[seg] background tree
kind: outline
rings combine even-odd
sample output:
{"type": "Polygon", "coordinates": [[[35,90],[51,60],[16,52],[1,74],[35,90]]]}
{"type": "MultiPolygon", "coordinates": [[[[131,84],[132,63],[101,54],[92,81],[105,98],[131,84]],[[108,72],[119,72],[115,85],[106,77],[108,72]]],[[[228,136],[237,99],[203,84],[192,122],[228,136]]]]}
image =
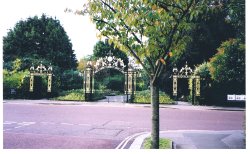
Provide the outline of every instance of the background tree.
{"type": "MultiPolygon", "coordinates": [[[[211,2],[208,8],[194,20],[189,21],[193,23],[193,25],[189,31],[190,39],[187,45],[184,50],[180,50],[174,51],[175,53],[171,59],[170,64],[166,66],[168,67],[164,73],[164,77],[161,81],[167,85],[172,85],[172,78],[169,77],[172,75],[172,69],[175,64],[179,68],[184,66],[187,61],[188,65],[194,69],[195,69],[195,66],[199,65],[204,62],[209,61],[209,59],[217,53],[217,48],[219,48],[222,42],[226,41],[230,38],[234,38],[237,34],[237,28],[230,23],[228,19],[229,14],[228,11],[228,6],[230,5],[229,1],[220,1],[220,3],[211,2]]],[[[178,99],[183,96],[189,93],[189,89],[187,87],[187,80],[180,79],[178,90],[178,99]]],[[[160,88],[167,92],[168,94],[172,94],[172,86],[166,86],[162,85],[160,88]]]]}
{"type": "Polygon", "coordinates": [[[36,16],[23,21],[23,19],[17,23],[13,29],[11,29],[3,39],[3,50],[4,68],[8,69],[12,69],[11,63],[18,58],[21,59],[22,63],[20,70],[24,70],[29,68],[33,62],[35,65],[41,61],[48,64],[51,63],[51,64],[60,68],[61,69],[65,69],[76,68],[77,62],[74,52],[72,49],[72,45],[64,29],[60,24],[59,20],[54,19],[43,14],[40,18],[36,16]]]}
{"type": "MultiPolygon", "coordinates": [[[[209,75],[206,75],[206,80],[200,83],[205,85],[201,89],[202,97],[205,99],[200,103],[208,105],[219,105],[244,106],[244,101],[243,103],[239,102],[235,103],[231,102],[229,103],[226,98],[227,94],[245,94],[245,0],[229,0],[231,1],[226,0],[222,1],[218,0],[219,1],[214,1],[210,11],[217,12],[223,12],[223,18],[220,20],[226,24],[219,24],[222,25],[228,25],[229,29],[225,28],[232,33],[229,35],[219,42],[220,44],[215,50],[211,51],[217,54],[211,56],[207,63],[203,63],[202,67],[198,67],[199,72],[200,76],[209,70],[209,75]],[[203,70],[199,68],[207,68],[203,70]]],[[[219,25],[215,29],[215,30],[219,25]]]]}
{"type": "MultiPolygon", "coordinates": [[[[62,76],[66,76],[65,74],[61,75],[63,71],[69,69],[75,69],[77,65],[77,61],[73,50],[72,49],[72,45],[64,29],[58,20],[54,19],[43,14],[40,18],[36,16],[26,20],[22,20],[17,23],[13,29],[9,30],[7,36],[3,37],[3,53],[4,67],[5,71],[11,73],[5,75],[5,79],[4,85],[6,93],[10,93],[8,89],[13,88],[17,89],[21,97],[27,97],[30,95],[28,91],[29,84],[28,80],[28,76],[22,76],[21,82],[21,86],[15,87],[11,86],[14,84],[8,84],[11,82],[7,82],[7,79],[15,76],[13,72],[17,74],[17,76],[23,71],[27,70],[31,67],[32,63],[36,66],[42,62],[45,66],[52,65],[53,67],[52,93],[50,96],[56,95],[62,83],[66,82],[67,83],[71,82],[71,78],[64,80],[62,76]]],[[[34,88],[35,88],[33,93],[35,98],[47,97],[46,86],[47,88],[47,79],[44,77],[36,77],[35,82],[34,88]]],[[[12,79],[8,80],[12,82],[12,79]]]]}
{"type": "Polygon", "coordinates": [[[195,18],[203,8],[206,8],[205,1],[197,1],[193,0],[187,1],[171,0],[171,1],[149,0],[144,1],[124,0],[119,1],[101,0],[90,0],[83,11],[78,11],[78,13],[88,13],[95,24],[97,29],[100,31],[100,35],[108,37],[110,42],[114,43],[116,47],[134,57],[137,63],[141,64],[150,79],[152,112],[152,148],[159,148],[159,81],[166,63],[171,55],[170,51],[175,50],[182,50],[188,44],[189,37],[187,32],[193,24],[189,23],[190,18],[195,18]]]}

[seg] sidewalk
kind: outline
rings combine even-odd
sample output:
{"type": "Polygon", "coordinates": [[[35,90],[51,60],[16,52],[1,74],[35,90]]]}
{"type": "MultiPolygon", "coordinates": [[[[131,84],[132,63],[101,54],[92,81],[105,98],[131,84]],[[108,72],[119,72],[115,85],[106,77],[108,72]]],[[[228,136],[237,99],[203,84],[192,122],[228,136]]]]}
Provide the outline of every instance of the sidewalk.
{"type": "MultiPolygon", "coordinates": [[[[98,106],[117,107],[151,107],[151,104],[138,104],[132,103],[114,102],[89,102],[71,101],[64,101],[48,100],[44,99],[38,100],[23,100],[19,99],[21,100],[3,100],[3,103],[9,103],[20,104],[18,103],[27,104],[34,104],[61,105],[84,105],[93,106],[98,105],[98,106]]],[[[160,108],[170,108],[174,109],[193,110],[215,110],[234,111],[245,111],[245,108],[235,107],[227,107],[209,106],[194,106],[191,104],[187,102],[175,102],[177,103],[172,105],[166,104],[160,104],[160,108]]]]}
{"type": "Polygon", "coordinates": [[[174,105],[160,105],[160,107],[165,108],[181,109],[190,110],[217,110],[232,111],[245,111],[245,108],[237,107],[228,107],[212,106],[198,106],[200,105],[195,106],[187,102],[178,102],[174,105]]]}
{"type": "MultiPolygon", "coordinates": [[[[240,130],[220,131],[197,130],[177,130],[175,131],[161,131],[160,133],[160,137],[163,138],[167,138],[172,140],[173,142],[173,148],[176,149],[246,149],[244,132],[240,130]]],[[[150,133],[145,133],[135,138],[129,149],[138,149],[142,148],[142,143],[145,138],[150,136],[150,133]]]]}

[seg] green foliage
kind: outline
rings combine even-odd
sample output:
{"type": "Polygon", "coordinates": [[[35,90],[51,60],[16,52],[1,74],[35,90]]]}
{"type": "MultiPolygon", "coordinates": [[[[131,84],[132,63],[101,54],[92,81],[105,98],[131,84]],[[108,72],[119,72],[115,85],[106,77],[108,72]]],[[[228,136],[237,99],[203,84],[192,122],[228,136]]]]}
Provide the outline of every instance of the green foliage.
{"type": "MultiPolygon", "coordinates": [[[[53,100],[68,101],[83,101],[85,100],[84,93],[83,89],[75,89],[71,90],[63,91],[59,93],[59,97],[52,98],[53,100]]],[[[102,93],[95,92],[92,96],[92,98],[94,101],[102,99],[106,98],[105,97],[102,93]]]]}
{"type": "Polygon", "coordinates": [[[101,32],[100,36],[107,36],[109,39],[109,43],[112,43],[121,50],[126,52],[135,58],[137,62],[141,64],[148,76],[155,75],[155,82],[161,74],[163,66],[163,64],[157,61],[161,58],[167,61],[170,57],[168,53],[173,49],[178,48],[183,48],[189,35],[187,32],[192,27],[192,23],[188,21],[190,17],[194,18],[199,15],[202,9],[206,8],[206,0],[197,2],[195,1],[181,1],[177,0],[164,2],[162,1],[136,1],[132,0],[126,1],[109,1],[107,4],[106,1],[98,1],[90,0],[85,6],[83,11],[80,13],[88,13],[95,24],[97,29],[101,32]]]}
{"type": "Polygon", "coordinates": [[[103,92],[114,91],[118,91],[123,92],[124,90],[124,74],[123,74],[117,70],[113,69],[105,69],[95,74],[95,89],[103,92]]]}
{"type": "MultiPolygon", "coordinates": [[[[149,90],[146,90],[142,91],[137,91],[134,97],[134,103],[150,103],[151,101],[151,95],[149,90]]],[[[173,102],[173,100],[167,95],[163,92],[160,92],[159,95],[159,100],[160,104],[172,104],[173,102]]]]}
{"type": "MultiPolygon", "coordinates": [[[[54,78],[54,76],[53,75],[52,82],[52,93],[47,93],[47,77],[45,76],[35,76],[34,79],[34,83],[33,88],[34,86],[34,90],[33,92],[29,92],[30,81],[29,72],[28,70],[23,71],[19,71],[23,63],[22,62],[18,57],[17,59],[12,62],[13,64],[11,69],[12,71],[5,69],[4,68],[3,75],[4,80],[3,83],[4,98],[25,98],[38,99],[47,97],[51,97],[57,95],[59,85],[60,85],[59,81],[54,78]],[[10,93],[11,89],[15,89],[16,93],[14,96],[14,94],[10,95],[10,93]]],[[[55,70],[57,70],[56,67],[55,70]]]]}
{"type": "MultiPolygon", "coordinates": [[[[201,80],[200,83],[200,89],[201,95],[199,99],[200,100],[196,100],[198,104],[202,105],[203,104],[208,104],[208,100],[210,100],[211,94],[210,94],[212,91],[212,86],[211,88],[212,82],[211,77],[209,69],[211,66],[209,62],[205,62],[197,66],[194,72],[194,75],[199,75],[201,80]]],[[[192,90],[190,89],[194,88],[192,86],[192,80],[190,80],[189,82],[190,96],[188,97],[192,98],[192,90]]]]}
{"type": "Polygon", "coordinates": [[[204,79],[208,79],[211,78],[210,72],[209,69],[211,67],[210,64],[211,63],[205,62],[203,63],[199,65],[198,64],[198,68],[197,66],[194,72],[194,75],[198,75],[202,78],[204,79]]]}
{"type": "Polygon", "coordinates": [[[210,5],[204,13],[195,20],[192,20],[193,25],[188,32],[190,36],[189,35],[189,40],[184,40],[189,43],[184,47],[184,50],[174,50],[174,55],[172,59],[172,63],[174,63],[178,66],[183,66],[187,60],[190,66],[200,64],[205,61],[207,61],[216,53],[216,49],[220,46],[221,42],[227,40],[228,38],[232,38],[236,36],[237,28],[233,27],[227,20],[228,16],[227,8],[228,4],[223,2],[220,6],[212,7],[216,4],[210,5]],[[230,33],[227,32],[230,31],[230,33]]]}
{"type": "Polygon", "coordinates": [[[24,77],[28,75],[28,71],[14,72],[8,72],[8,70],[3,70],[3,98],[7,98],[14,97],[10,92],[11,92],[11,89],[15,89],[16,91],[21,88],[22,85],[24,80],[24,77]]]}
{"type": "Polygon", "coordinates": [[[210,64],[211,66],[210,69],[211,78],[217,82],[229,82],[234,81],[240,83],[245,83],[245,45],[240,42],[239,40],[235,39],[231,39],[231,40],[223,42],[218,50],[218,52],[215,56],[210,59],[210,64]]]}
{"type": "MultiPolygon", "coordinates": [[[[164,138],[160,138],[159,145],[159,149],[172,149],[172,141],[169,139],[164,138]]],[[[151,149],[152,145],[151,147],[151,137],[147,138],[146,138],[143,143],[143,148],[146,149],[151,149]]]]}
{"type": "Polygon", "coordinates": [[[59,94],[60,96],[52,99],[54,99],[54,100],[69,101],[82,101],[86,100],[84,98],[84,94],[83,89],[74,89],[72,90],[64,91],[59,94]]]}
{"type": "Polygon", "coordinates": [[[50,18],[43,15],[39,18],[36,16],[26,20],[22,20],[17,23],[13,29],[9,30],[7,36],[3,37],[3,50],[4,68],[10,70],[17,66],[11,66],[12,62],[18,59],[22,60],[22,64],[19,70],[24,70],[29,68],[32,63],[36,64],[41,61],[52,64],[53,66],[57,66],[61,69],[65,69],[76,68],[76,58],[74,52],[73,54],[72,45],[64,29],[58,20],[50,18]]]}
{"type": "Polygon", "coordinates": [[[79,71],[71,70],[66,70],[62,73],[61,78],[61,80],[60,89],[64,90],[77,89],[83,88],[83,77],[81,76],[79,71]]]}
{"type": "Polygon", "coordinates": [[[229,94],[245,94],[245,45],[238,39],[230,39],[230,40],[223,42],[218,50],[218,53],[213,56],[210,60],[210,62],[205,62],[196,68],[195,73],[201,76],[201,91],[200,104],[211,105],[233,106],[237,105],[238,106],[242,106],[242,103],[237,102],[237,104],[230,103],[226,102],[227,98],[225,97],[229,94]]]}
{"type": "Polygon", "coordinates": [[[239,38],[243,40],[244,42],[245,38],[245,0],[230,0],[227,6],[227,10],[226,8],[228,14],[227,21],[233,25],[237,31],[237,38],[239,38]]]}

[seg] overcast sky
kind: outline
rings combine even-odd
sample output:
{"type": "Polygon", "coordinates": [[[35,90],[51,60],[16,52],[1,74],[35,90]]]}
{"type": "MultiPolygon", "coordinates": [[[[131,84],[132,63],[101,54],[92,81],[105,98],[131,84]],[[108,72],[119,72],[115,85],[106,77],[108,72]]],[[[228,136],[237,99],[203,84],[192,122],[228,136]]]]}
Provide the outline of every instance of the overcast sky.
{"type": "Polygon", "coordinates": [[[73,49],[78,59],[82,58],[82,57],[87,55],[92,54],[93,47],[98,40],[96,36],[96,32],[95,25],[90,22],[89,17],[85,16],[81,16],[70,13],[65,13],[64,10],[66,8],[70,8],[74,10],[76,9],[80,9],[86,0],[0,0],[0,25],[1,47],[2,51],[2,37],[7,35],[8,29],[12,29],[19,20],[25,20],[29,17],[32,17],[36,15],[39,17],[44,13],[48,16],[55,17],[59,20],[62,26],[63,26],[73,45],[73,49]]]}

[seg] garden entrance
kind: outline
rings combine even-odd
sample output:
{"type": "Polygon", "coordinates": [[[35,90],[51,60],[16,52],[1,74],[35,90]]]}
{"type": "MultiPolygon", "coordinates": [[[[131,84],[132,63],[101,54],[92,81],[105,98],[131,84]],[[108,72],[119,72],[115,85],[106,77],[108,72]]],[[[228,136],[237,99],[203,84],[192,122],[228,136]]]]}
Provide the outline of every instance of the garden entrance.
{"type": "Polygon", "coordinates": [[[33,65],[33,63],[31,67],[30,68],[30,82],[29,91],[30,91],[33,98],[38,98],[42,96],[41,93],[45,93],[42,91],[40,90],[45,90],[45,87],[42,86],[42,76],[48,76],[47,83],[47,92],[48,94],[51,93],[52,81],[52,67],[51,65],[46,68],[41,61],[40,65],[35,68],[33,65]],[[35,80],[36,78],[36,82],[35,80]]]}
{"type": "MultiPolygon", "coordinates": [[[[180,92],[177,87],[178,87],[178,79],[181,79],[182,86],[190,90],[190,94],[192,102],[192,104],[195,104],[197,99],[200,97],[200,77],[199,75],[195,75],[193,71],[190,67],[189,68],[186,61],[186,65],[180,69],[180,72],[175,66],[173,69],[173,95],[175,98],[176,101],[178,98],[178,93],[180,93],[180,92]],[[183,79],[187,79],[186,86],[185,83],[183,81],[183,79]]],[[[186,92],[182,92],[182,94],[187,94],[186,90],[184,89],[181,90],[186,92]]],[[[180,100],[180,97],[179,98],[180,100]]]]}
{"type": "Polygon", "coordinates": [[[128,65],[129,66],[125,66],[123,61],[121,59],[114,56],[110,52],[108,56],[100,58],[96,62],[88,61],[84,73],[84,88],[85,101],[94,101],[102,97],[105,99],[102,101],[111,102],[113,101],[118,102],[128,102],[132,101],[136,90],[136,76],[137,72],[130,61],[128,65]]]}

